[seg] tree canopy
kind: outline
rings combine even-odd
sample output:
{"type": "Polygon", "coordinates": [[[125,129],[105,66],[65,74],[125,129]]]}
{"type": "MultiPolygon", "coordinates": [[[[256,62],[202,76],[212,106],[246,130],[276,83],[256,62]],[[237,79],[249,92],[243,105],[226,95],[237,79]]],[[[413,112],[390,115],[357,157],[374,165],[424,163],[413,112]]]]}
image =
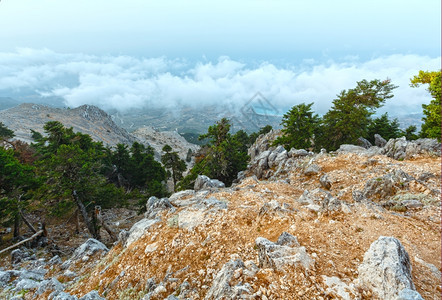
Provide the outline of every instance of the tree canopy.
{"type": "Polygon", "coordinates": [[[433,98],[429,104],[422,104],[424,117],[422,118],[423,123],[421,129],[420,136],[428,138],[435,138],[441,141],[441,71],[433,71],[435,72],[424,71],[420,70],[418,75],[414,76],[411,80],[411,87],[417,87],[423,84],[428,85],[427,89],[433,98]]]}

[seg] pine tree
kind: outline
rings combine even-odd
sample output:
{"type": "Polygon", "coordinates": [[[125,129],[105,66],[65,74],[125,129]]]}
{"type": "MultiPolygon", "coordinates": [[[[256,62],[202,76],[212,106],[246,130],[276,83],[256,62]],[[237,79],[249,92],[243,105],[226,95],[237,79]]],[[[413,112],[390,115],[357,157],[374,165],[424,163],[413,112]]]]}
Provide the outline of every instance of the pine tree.
{"type": "Polygon", "coordinates": [[[161,156],[161,161],[165,167],[165,168],[170,170],[173,183],[174,191],[175,191],[178,181],[182,179],[183,177],[183,173],[186,169],[186,163],[179,157],[177,152],[173,152],[171,147],[169,145],[165,145],[162,149],[163,152],[166,152],[161,156]]]}

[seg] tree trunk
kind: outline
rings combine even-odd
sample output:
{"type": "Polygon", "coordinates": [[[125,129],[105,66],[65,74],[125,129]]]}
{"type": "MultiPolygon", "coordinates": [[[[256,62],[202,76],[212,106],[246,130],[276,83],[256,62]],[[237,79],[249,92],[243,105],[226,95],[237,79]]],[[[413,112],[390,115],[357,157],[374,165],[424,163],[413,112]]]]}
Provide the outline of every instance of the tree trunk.
{"type": "Polygon", "coordinates": [[[99,240],[99,235],[98,235],[95,227],[93,221],[89,218],[85,207],[81,200],[79,198],[75,189],[72,194],[76,202],[78,209],[80,212],[85,222],[90,233],[94,238],[99,240]]]}
{"type": "Polygon", "coordinates": [[[20,214],[17,212],[14,219],[14,229],[13,236],[14,238],[18,238],[20,235],[20,214]]]}
{"type": "Polygon", "coordinates": [[[98,222],[98,226],[102,226],[110,236],[113,242],[115,242],[117,239],[117,235],[103,219],[103,217],[101,213],[101,208],[100,206],[96,206],[95,210],[96,214],[96,217],[98,222]]]}
{"type": "Polygon", "coordinates": [[[79,215],[79,211],[78,208],[75,212],[75,217],[74,215],[75,221],[75,233],[78,234],[80,233],[79,215]]]}

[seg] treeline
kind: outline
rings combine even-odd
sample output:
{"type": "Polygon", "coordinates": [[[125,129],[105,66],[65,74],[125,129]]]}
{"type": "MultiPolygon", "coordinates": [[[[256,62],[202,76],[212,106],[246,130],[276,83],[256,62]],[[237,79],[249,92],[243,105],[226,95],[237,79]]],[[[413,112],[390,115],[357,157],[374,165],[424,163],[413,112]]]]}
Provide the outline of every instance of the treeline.
{"type": "MultiPolygon", "coordinates": [[[[97,209],[126,206],[130,203],[138,203],[140,208],[144,208],[147,199],[152,196],[161,197],[168,196],[167,181],[171,179],[173,192],[177,188],[193,188],[190,178],[195,178],[199,174],[205,174],[213,178],[218,178],[230,184],[238,172],[246,167],[248,159],[247,150],[259,133],[249,135],[242,130],[233,135],[229,133],[230,125],[228,120],[224,119],[208,129],[208,133],[199,138],[209,140],[199,153],[205,153],[202,159],[198,159],[189,176],[182,177],[188,166],[169,145],[164,145],[161,162],[155,161],[154,149],[135,142],[131,146],[119,144],[114,148],[106,147],[100,142],[94,142],[89,135],[73,131],[73,128],[65,128],[62,123],[55,121],[46,123],[44,127],[45,134],[31,130],[34,143],[29,144],[13,139],[14,133],[0,122],[0,225],[14,227],[14,237],[19,237],[21,220],[25,220],[25,213],[36,212],[46,218],[53,216],[67,218],[75,212],[81,215],[91,235],[100,240],[100,227],[104,226],[97,218],[97,209]]],[[[270,131],[271,126],[262,130],[270,131]]]]}
{"type": "Polygon", "coordinates": [[[118,144],[115,149],[104,147],[102,143],[93,141],[90,136],[78,132],[74,133],[72,128],[65,128],[58,120],[44,124],[45,136],[33,130],[32,135],[35,142],[30,145],[16,140],[9,141],[14,136],[13,132],[0,123],[0,135],[4,147],[0,147],[0,224],[5,225],[14,225],[14,236],[19,237],[20,220],[24,217],[24,212],[37,211],[47,217],[54,216],[64,217],[76,210],[81,214],[91,235],[100,239],[99,229],[100,225],[95,214],[97,207],[104,208],[127,205],[131,199],[144,204],[150,196],[162,197],[167,195],[166,182],[171,173],[169,169],[175,170],[175,164],[179,164],[182,171],[185,164],[172,149],[168,149],[163,156],[165,166],[155,160],[153,149],[136,142],[130,146],[118,144]]]}
{"type": "Polygon", "coordinates": [[[428,105],[423,104],[423,124],[419,133],[414,125],[410,126],[404,130],[400,130],[398,120],[389,118],[387,113],[375,118],[373,116],[378,108],[384,105],[387,99],[393,98],[393,91],[396,87],[388,80],[374,80],[370,81],[364,80],[358,82],[355,88],[343,91],[333,100],[331,109],[321,117],[312,111],[313,102],[308,104],[302,103],[293,107],[283,116],[282,125],[282,136],[277,139],[275,144],[283,145],[288,149],[293,148],[312,149],[318,151],[323,148],[329,151],[333,151],[343,144],[357,144],[359,138],[363,138],[374,144],[374,135],[378,134],[387,140],[404,136],[409,140],[420,138],[435,138],[441,141],[441,72],[427,72],[421,71],[411,79],[411,86],[416,87],[422,84],[428,84],[428,90],[433,98],[428,105]]]}

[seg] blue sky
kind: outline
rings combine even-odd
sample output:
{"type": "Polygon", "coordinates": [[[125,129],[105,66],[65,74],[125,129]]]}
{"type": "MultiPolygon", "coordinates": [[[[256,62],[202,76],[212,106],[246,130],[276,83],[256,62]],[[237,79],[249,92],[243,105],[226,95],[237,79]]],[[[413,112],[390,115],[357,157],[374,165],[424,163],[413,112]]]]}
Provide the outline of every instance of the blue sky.
{"type": "Polygon", "coordinates": [[[133,0],[129,1],[1,0],[0,8],[0,96],[17,95],[24,92],[39,95],[62,97],[67,105],[74,106],[88,101],[106,108],[122,109],[154,103],[198,102],[245,101],[259,91],[277,104],[285,107],[302,102],[315,102],[320,113],[327,109],[335,95],[341,90],[353,87],[356,81],[388,76],[401,87],[396,91],[397,99],[386,107],[396,111],[416,112],[421,110],[420,104],[430,101],[424,91],[408,88],[408,78],[420,69],[440,69],[441,21],[439,0],[401,1],[394,0],[348,1],[341,0],[333,1],[318,0],[302,1],[288,0],[198,1],[159,1],[133,0]],[[113,81],[112,86],[105,86],[108,81],[113,81]]]}

